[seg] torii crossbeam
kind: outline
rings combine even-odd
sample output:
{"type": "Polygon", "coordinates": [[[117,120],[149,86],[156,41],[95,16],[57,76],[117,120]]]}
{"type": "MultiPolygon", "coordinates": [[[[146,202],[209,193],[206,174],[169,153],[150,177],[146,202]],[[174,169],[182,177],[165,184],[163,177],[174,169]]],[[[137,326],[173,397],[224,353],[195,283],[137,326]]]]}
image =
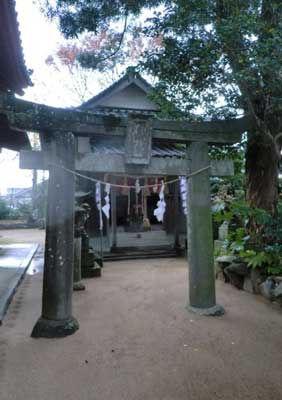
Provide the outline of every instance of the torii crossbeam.
{"type": "Polygon", "coordinates": [[[67,170],[99,172],[128,173],[139,175],[193,175],[188,181],[188,206],[189,214],[187,220],[189,272],[189,307],[194,311],[204,315],[221,315],[225,310],[216,304],[211,212],[209,175],[232,175],[232,162],[210,163],[208,152],[209,144],[223,145],[240,142],[242,133],[248,131],[252,123],[248,117],[226,121],[191,123],[180,121],[165,121],[138,114],[121,118],[114,115],[102,116],[94,113],[54,108],[17,99],[10,95],[2,94],[0,98],[0,116],[5,117],[11,127],[41,133],[42,145],[42,152],[22,152],[21,157],[21,168],[49,169],[49,178],[48,201],[43,290],[42,315],[33,329],[32,336],[39,337],[57,337],[72,334],[78,329],[78,324],[72,315],[73,240],[74,232],[74,175],[67,170]],[[115,156],[110,159],[100,155],[95,157],[90,151],[89,139],[97,137],[110,138],[114,136],[124,137],[125,149],[125,156],[115,156]],[[183,159],[152,159],[150,152],[154,140],[187,144],[187,157],[183,159]],[[200,170],[200,174],[192,174],[200,170]]]}

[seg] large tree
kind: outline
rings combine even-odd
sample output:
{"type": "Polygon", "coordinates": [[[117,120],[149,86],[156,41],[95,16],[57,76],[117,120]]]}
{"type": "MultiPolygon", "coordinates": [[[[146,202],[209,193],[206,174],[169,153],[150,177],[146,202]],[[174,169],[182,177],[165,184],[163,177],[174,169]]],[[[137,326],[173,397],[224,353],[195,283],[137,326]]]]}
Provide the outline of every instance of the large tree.
{"type": "MultiPolygon", "coordinates": [[[[249,205],[264,208],[274,213],[278,192],[278,174],[282,137],[282,51],[282,13],[281,0],[177,0],[173,1],[143,0],[92,0],[58,0],[47,7],[50,16],[57,17],[62,31],[66,37],[74,37],[86,31],[97,33],[106,29],[113,22],[120,20],[125,21],[120,37],[122,39],[131,16],[137,16],[146,8],[158,7],[154,14],[144,25],[143,34],[151,38],[161,38],[161,46],[148,49],[141,62],[143,67],[159,78],[159,90],[178,103],[187,111],[209,118],[218,118],[245,113],[253,117],[254,122],[252,131],[248,132],[248,142],[246,156],[246,194],[249,205]]],[[[91,54],[87,54],[88,65],[91,65],[91,54]]],[[[121,50],[119,45],[109,57],[121,50]]],[[[92,60],[97,61],[97,54],[93,54],[92,60]]]]}

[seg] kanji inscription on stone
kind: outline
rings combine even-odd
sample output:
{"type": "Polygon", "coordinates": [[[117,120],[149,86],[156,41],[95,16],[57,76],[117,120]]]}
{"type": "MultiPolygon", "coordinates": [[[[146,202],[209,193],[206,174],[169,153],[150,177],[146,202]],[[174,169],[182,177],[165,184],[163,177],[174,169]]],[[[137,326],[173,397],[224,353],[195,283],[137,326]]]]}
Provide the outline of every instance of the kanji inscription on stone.
{"type": "Polygon", "coordinates": [[[130,118],[128,124],[126,137],[125,142],[125,160],[126,164],[130,164],[149,165],[151,157],[152,141],[152,124],[151,120],[147,119],[135,118],[130,118]]]}

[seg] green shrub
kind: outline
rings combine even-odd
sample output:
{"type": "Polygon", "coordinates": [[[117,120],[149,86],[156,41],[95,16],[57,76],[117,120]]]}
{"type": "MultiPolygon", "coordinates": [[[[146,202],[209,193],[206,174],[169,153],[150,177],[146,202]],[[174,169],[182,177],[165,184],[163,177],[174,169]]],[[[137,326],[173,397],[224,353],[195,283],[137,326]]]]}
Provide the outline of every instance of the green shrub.
{"type": "Polygon", "coordinates": [[[6,201],[1,199],[0,200],[0,219],[5,219],[9,218],[10,210],[10,209],[6,201]]]}
{"type": "Polygon", "coordinates": [[[229,254],[238,255],[245,261],[250,268],[260,269],[265,273],[271,275],[277,275],[282,274],[282,207],[278,207],[277,215],[273,216],[265,210],[256,208],[251,208],[244,202],[240,202],[232,204],[228,211],[215,213],[214,218],[218,222],[228,221],[231,228],[225,245],[225,249],[229,254]]]}

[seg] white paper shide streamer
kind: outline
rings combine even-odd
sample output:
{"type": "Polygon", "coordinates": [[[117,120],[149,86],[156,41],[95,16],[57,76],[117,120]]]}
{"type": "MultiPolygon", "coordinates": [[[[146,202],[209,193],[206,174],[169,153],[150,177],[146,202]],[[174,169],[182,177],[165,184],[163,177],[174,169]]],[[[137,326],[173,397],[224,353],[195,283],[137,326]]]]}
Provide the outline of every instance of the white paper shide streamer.
{"type": "Polygon", "coordinates": [[[103,228],[102,208],[101,203],[101,185],[100,183],[96,183],[96,205],[98,209],[99,213],[99,229],[102,230],[103,228]]]}
{"type": "Polygon", "coordinates": [[[188,212],[187,207],[187,193],[188,187],[187,182],[187,178],[182,176],[181,178],[180,176],[180,190],[182,205],[183,211],[186,216],[188,212]]]}
{"type": "Polygon", "coordinates": [[[135,186],[136,194],[140,194],[139,193],[141,190],[140,183],[139,179],[136,179],[135,186]]]}
{"type": "Polygon", "coordinates": [[[166,208],[165,197],[164,193],[165,189],[165,185],[163,179],[162,182],[161,187],[159,195],[159,200],[157,203],[157,207],[154,211],[154,216],[157,218],[158,222],[163,222],[163,219],[166,208]]]}
{"type": "Polygon", "coordinates": [[[111,187],[109,183],[108,182],[105,186],[105,190],[106,196],[104,197],[105,203],[105,204],[102,208],[102,210],[108,220],[110,217],[110,189],[111,187]]]}

